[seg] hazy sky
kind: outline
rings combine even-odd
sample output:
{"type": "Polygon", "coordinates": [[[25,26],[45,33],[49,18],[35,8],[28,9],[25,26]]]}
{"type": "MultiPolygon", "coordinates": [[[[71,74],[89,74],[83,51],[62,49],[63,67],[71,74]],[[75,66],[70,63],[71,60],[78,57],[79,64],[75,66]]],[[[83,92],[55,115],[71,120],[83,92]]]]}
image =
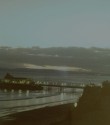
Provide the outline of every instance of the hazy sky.
{"type": "Polygon", "coordinates": [[[0,0],[0,46],[7,45],[7,46],[20,47],[40,46],[41,47],[62,46],[74,46],[89,47],[93,46],[100,47],[110,47],[110,0],[0,0]]]}

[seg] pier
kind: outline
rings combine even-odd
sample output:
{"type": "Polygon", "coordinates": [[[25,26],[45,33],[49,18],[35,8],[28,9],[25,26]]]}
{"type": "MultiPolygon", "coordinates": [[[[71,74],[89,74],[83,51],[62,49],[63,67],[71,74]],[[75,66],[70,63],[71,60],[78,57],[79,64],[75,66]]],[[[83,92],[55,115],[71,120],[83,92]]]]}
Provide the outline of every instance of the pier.
{"type": "Polygon", "coordinates": [[[61,85],[49,84],[39,84],[43,87],[46,87],[44,86],[50,87],[54,87],[67,88],[73,88],[84,89],[85,86],[79,85],[61,85]]]}

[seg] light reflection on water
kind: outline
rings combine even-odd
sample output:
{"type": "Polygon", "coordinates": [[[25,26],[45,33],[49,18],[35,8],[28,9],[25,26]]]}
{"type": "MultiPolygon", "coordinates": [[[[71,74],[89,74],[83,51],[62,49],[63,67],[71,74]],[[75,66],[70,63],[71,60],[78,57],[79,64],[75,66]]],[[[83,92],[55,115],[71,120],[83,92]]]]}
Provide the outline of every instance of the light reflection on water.
{"type": "Polygon", "coordinates": [[[77,102],[78,99],[82,92],[82,90],[72,92],[72,91],[60,92],[59,94],[59,92],[55,90],[49,91],[28,91],[30,90],[24,91],[24,92],[20,90],[18,91],[11,90],[11,91],[4,90],[0,90],[0,117],[9,114],[16,112],[25,111],[23,110],[28,110],[32,109],[39,108],[47,106],[57,105],[67,103],[73,103],[77,102]]]}

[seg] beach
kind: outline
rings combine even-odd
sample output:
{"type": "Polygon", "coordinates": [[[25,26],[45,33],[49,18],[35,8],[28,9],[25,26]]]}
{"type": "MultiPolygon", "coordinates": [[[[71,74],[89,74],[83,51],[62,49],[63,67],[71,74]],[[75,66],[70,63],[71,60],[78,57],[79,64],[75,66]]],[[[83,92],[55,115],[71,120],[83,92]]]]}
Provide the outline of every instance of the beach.
{"type": "Polygon", "coordinates": [[[23,112],[17,113],[4,117],[3,116],[0,120],[0,125],[70,125],[72,120],[72,112],[74,108],[74,106],[71,102],[71,104],[65,104],[57,106],[47,107],[46,107],[39,109],[29,111],[25,111],[23,112]]]}

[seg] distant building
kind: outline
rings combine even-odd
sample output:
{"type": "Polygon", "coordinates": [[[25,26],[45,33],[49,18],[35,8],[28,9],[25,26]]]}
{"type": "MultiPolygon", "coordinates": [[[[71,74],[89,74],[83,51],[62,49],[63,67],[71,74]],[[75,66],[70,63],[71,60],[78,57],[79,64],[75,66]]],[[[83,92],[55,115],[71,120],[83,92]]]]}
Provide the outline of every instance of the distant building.
{"type": "Polygon", "coordinates": [[[3,79],[5,83],[9,83],[18,84],[34,84],[34,81],[32,79],[20,77],[15,77],[8,73],[7,73],[4,78],[5,79],[3,79]]]}

